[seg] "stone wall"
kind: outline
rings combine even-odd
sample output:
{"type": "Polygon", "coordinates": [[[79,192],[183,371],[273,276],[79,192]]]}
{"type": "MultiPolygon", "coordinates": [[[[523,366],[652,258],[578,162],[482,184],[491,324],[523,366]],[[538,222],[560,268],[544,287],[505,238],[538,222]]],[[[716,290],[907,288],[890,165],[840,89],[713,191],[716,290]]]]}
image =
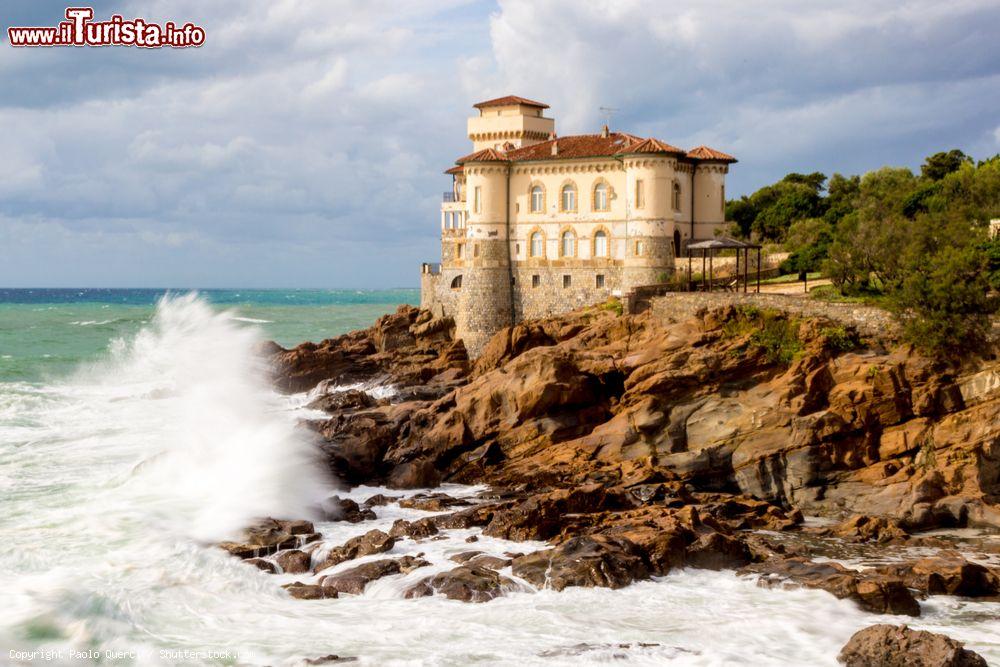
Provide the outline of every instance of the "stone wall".
{"type": "Polygon", "coordinates": [[[584,266],[517,266],[514,270],[514,298],[515,318],[519,321],[547,317],[578,308],[606,301],[616,293],[621,293],[622,268],[619,262],[598,269],[584,266]],[[604,276],[604,288],[597,287],[597,275],[604,276]],[[563,286],[564,276],[570,276],[570,284],[567,288],[563,286]],[[538,287],[533,286],[533,276],[538,276],[538,287]]]}
{"type": "Polygon", "coordinates": [[[650,310],[654,316],[666,321],[679,321],[693,317],[701,310],[743,304],[764,308],[772,308],[808,317],[823,317],[854,326],[864,336],[883,336],[897,332],[897,326],[890,313],[880,308],[850,304],[825,302],[797,296],[779,294],[678,292],[652,298],[650,310]]]}

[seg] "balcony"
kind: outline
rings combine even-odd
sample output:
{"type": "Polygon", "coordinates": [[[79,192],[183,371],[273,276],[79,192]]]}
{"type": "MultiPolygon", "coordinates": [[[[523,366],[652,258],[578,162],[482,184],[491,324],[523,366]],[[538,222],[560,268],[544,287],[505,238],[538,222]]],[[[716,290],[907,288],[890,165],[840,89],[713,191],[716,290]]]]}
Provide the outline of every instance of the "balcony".
{"type": "Polygon", "coordinates": [[[444,192],[442,200],[443,203],[452,203],[458,201],[458,196],[453,192],[444,192]]]}

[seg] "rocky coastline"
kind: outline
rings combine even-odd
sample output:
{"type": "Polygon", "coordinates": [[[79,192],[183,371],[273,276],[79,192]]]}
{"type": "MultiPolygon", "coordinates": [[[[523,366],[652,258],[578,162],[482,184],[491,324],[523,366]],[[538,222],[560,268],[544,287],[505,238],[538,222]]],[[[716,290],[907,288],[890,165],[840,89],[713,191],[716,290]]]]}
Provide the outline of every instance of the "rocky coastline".
{"type": "MultiPolygon", "coordinates": [[[[624,586],[683,567],[732,570],[767,587],[821,589],[873,613],[917,617],[925,597],[946,594],[1000,601],[1000,552],[995,541],[926,533],[935,529],[971,527],[1000,530],[1000,364],[993,349],[967,360],[929,359],[891,340],[862,335],[838,322],[748,306],[707,309],[680,323],[663,321],[652,313],[624,316],[610,304],[505,329],[493,337],[478,360],[470,361],[451,321],[405,305],[368,329],[287,350],[272,344],[264,351],[274,366],[276,387],[287,393],[310,392],[312,408],[326,415],[301,424],[316,440],[332,473],[346,484],[413,490],[454,483],[486,488],[475,498],[457,498],[439,491],[373,496],[362,502],[333,497],[317,509],[316,520],[360,523],[373,519],[388,502],[433,513],[419,520],[397,520],[388,531],[372,530],[325,550],[311,521],[296,517],[265,520],[222,548],[267,572],[301,573],[306,580],[285,585],[294,598],[317,599],[359,594],[374,580],[427,567],[418,545],[447,531],[474,528],[483,536],[549,544],[526,553],[486,554],[474,548],[453,557],[455,568],[423,577],[405,591],[406,598],[433,595],[480,603],[525,587],[624,586]],[[415,554],[379,557],[403,539],[414,542],[415,554]],[[848,567],[837,560],[875,553],[870,567],[848,567]],[[365,387],[391,387],[392,393],[378,399],[365,387]],[[366,556],[357,566],[326,571],[366,556]]],[[[839,658],[847,664],[975,665],[983,659],[941,635],[882,625],[857,633],[839,658]],[[933,657],[907,663],[908,651],[933,657]]]]}

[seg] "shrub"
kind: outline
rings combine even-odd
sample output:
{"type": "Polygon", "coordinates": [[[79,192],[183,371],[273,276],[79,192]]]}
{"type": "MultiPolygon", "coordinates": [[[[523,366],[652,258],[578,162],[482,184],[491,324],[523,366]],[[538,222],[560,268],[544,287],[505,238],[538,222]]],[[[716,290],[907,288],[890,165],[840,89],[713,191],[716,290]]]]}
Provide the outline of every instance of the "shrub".
{"type": "Polygon", "coordinates": [[[623,303],[618,298],[611,298],[597,306],[602,310],[615,312],[620,317],[623,313],[623,303]]]}
{"type": "Polygon", "coordinates": [[[830,326],[821,328],[820,333],[825,339],[825,344],[828,349],[839,351],[848,351],[856,348],[860,346],[860,340],[856,331],[848,329],[842,326],[830,326]]]}
{"type": "Polygon", "coordinates": [[[736,337],[749,334],[749,345],[762,350],[770,363],[789,365],[802,350],[802,342],[799,336],[799,321],[793,318],[789,318],[779,311],[768,309],[760,309],[753,306],[744,305],[737,307],[735,316],[726,322],[723,327],[724,334],[729,337],[736,337]]]}

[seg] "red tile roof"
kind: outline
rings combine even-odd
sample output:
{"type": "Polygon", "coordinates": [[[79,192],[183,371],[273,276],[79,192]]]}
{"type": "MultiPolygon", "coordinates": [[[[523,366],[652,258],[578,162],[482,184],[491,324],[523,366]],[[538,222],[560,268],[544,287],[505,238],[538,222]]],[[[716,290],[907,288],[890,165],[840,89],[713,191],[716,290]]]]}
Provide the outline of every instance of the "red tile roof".
{"type": "Polygon", "coordinates": [[[477,103],[472,106],[480,109],[490,107],[515,105],[516,104],[544,109],[549,108],[549,105],[517,96],[510,95],[477,103]]]}
{"type": "Polygon", "coordinates": [[[654,138],[649,138],[632,145],[620,151],[620,154],[657,153],[670,153],[685,154],[684,150],[671,145],[654,138]]]}
{"type": "Polygon", "coordinates": [[[730,155],[703,145],[689,150],[686,157],[699,160],[712,161],[737,162],[736,158],[730,155]]]}
{"type": "Polygon", "coordinates": [[[493,148],[487,148],[462,157],[456,160],[456,164],[461,165],[467,162],[482,162],[509,161],[510,159],[507,155],[493,148]]]}
{"type": "MultiPolygon", "coordinates": [[[[506,151],[489,148],[459,158],[455,163],[461,165],[467,162],[522,162],[620,156],[636,154],[671,154],[698,161],[737,162],[734,157],[705,146],[700,146],[687,152],[682,149],[655,138],[644,138],[626,133],[569,135],[506,151]],[[553,155],[553,145],[557,147],[553,155]]],[[[456,173],[450,170],[445,173],[456,173]]]]}
{"type": "Polygon", "coordinates": [[[449,169],[444,172],[446,174],[450,174],[452,175],[462,173],[464,168],[462,165],[458,165],[449,169]]]}
{"type": "Polygon", "coordinates": [[[639,137],[623,133],[611,133],[606,136],[601,134],[579,135],[572,135],[560,137],[517,149],[508,152],[507,157],[514,161],[527,161],[612,156],[620,152],[625,148],[643,140],[639,137]],[[553,144],[556,144],[556,154],[553,154],[553,144]]]}

